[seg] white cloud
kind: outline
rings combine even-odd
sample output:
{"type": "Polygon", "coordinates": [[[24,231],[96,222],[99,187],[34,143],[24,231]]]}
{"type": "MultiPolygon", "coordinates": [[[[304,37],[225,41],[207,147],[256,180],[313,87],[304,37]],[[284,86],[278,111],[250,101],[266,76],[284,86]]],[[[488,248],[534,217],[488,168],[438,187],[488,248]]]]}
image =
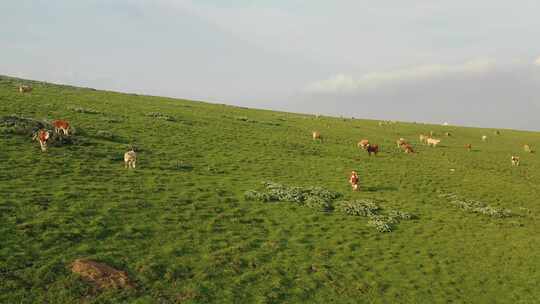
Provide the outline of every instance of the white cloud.
{"type": "Polygon", "coordinates": [[[535,61],[534,63],[535,65],[540,67],[540,57],[538,57],[535,61]]]}
{"type": "Polygon", "coordinates": [[[343,74],[339,74],[325,80],[315,82],[310,84],[306,87],[306,91],[317,93],[344,93],[369,90],[374,90],[387,85],[395,85],[411,83],[433,79],[437,79],[455,76],[466,76],[483,74],[493,70],[496,66],[494,62],[489,60],[477,60],[455,65],[445,65],[439,64],[419,66],[382,72],[376,72],[364,74],[357,78],[343,74]]]}

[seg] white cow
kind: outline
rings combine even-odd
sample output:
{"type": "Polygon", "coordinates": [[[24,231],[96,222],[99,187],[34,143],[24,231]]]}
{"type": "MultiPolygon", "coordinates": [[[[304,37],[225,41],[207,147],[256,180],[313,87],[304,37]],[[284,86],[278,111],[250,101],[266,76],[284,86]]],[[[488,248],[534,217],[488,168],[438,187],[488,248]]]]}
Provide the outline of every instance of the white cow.
{"type": "Polygon", "coordinates": [[[124,154],[125,168],[131,168],[135,169],[136,165],[137,156],[136,152],[132,149],[133,150],[128,151],[124,154]]]}
{"type": "Polygon", "coordinates": [[[436,147],[440,142],[441,141],[440,139],[428,138],[427,141],[428,146],[436,147]]]}

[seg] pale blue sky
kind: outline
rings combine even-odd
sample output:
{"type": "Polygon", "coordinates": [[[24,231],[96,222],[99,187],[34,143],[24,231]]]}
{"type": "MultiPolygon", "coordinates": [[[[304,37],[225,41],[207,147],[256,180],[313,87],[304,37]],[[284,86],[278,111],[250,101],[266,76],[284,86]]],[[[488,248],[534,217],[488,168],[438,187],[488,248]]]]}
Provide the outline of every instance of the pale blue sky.
{"type": "Polygon", "coordinates": [[[4,0],[0,2],[0,74],[106,89],[211,101],[261,108],[373,118],[455,123],[480,126],[505,127],[540,130],[540,63],[534,64],[540,57],[540,1],[512,1],[482,0],[338,1],[290,0],[284,1],[148,0],[4,0]]]}

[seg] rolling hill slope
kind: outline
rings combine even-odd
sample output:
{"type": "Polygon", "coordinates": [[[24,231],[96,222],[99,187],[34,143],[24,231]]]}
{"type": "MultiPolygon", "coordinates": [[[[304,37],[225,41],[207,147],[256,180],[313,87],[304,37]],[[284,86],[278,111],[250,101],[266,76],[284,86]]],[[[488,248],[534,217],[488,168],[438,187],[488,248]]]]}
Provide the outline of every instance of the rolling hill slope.
{"type": "Polygon", "coordinates": [[[39,144],[0,123],[0,303],[466,303],[534,303],[540,296],[537,286],[540,282],[540,228],[537,224],[540,201],[540,156],[522,151],[523,143],[540,149],[540,133],[506,130],[495,136],[493,130],[407,123],[379,125],[377,121],[334,118],[257,110],[183,100],[101,91],[0,77],[0,118],[12,115],[40,120],[67,119],[77,131],[71,145],[51,146],[46,154],[40,151],[39,144]],[[385,210],[398,210],[412,214],[416,218],[393,225],[392,232],[382,233],[368,225],[369,218],[345,215],[332,208],[320,210],[289,202],[263,202],[244,199],[245,191],[262,189],[267,180],[289,186],[320,187],[343,194],[337,201],[372,200],[385,210]],[[133,290],[98,290],[71,272],[68,264],[80,257],[95,259],[126,271],[137,285],[133,290]],[[460,202],[481,201],[490,207],[511,210],[511,217],[493,217],[459,205],[444,194],[454,194],[460,202]],[[130,171],[124,168],[123,155],[132,143],[138,150],[138,168],[130,171]],[[381,154],[370,157],[355,145],[363,137],[382,146],[381,154]],[[433,130],[442,140],[440,147],[429,148],[418,143],[418,135],[433,130]],[[397,150],[395,140],[401,136],[411,141],[418,153],[410,155],[397,150]],[[353,193],[346,180],[351,169],[359,171],[361,192],[353,193]],[[31,83],[33,92],[22,94],[17,91],[18,83],[31,83]],[[324,138],[322,143],[312,141],[311,130],[319,130],[324,138]],[[521,156],[521,167],[511,167],[510,155],[521,156]],[[464,147],[468,142],[474,147],[470,153],[464,147]],[[486,133],[488,142],[479,140],[486,133]],[[449,130],[451,137],[441,135],[449,130]]]}

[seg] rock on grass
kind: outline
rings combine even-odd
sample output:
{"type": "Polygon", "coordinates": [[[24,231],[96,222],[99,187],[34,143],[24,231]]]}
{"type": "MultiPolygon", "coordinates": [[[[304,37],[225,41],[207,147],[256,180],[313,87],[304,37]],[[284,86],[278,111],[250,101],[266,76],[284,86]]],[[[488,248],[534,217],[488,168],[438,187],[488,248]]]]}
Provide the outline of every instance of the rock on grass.
{"type": "Polygon", "coordinates": [[[90,260],[84,259],[76,259],[71,265],[72,272],[77,274],[87,281],[91,282],[101,289],[106,289],[113,288],[117,289],[130,288],[134,288],[135,286],[130,280],[126,272],[118,270],[105,264],[90,260]]]}

